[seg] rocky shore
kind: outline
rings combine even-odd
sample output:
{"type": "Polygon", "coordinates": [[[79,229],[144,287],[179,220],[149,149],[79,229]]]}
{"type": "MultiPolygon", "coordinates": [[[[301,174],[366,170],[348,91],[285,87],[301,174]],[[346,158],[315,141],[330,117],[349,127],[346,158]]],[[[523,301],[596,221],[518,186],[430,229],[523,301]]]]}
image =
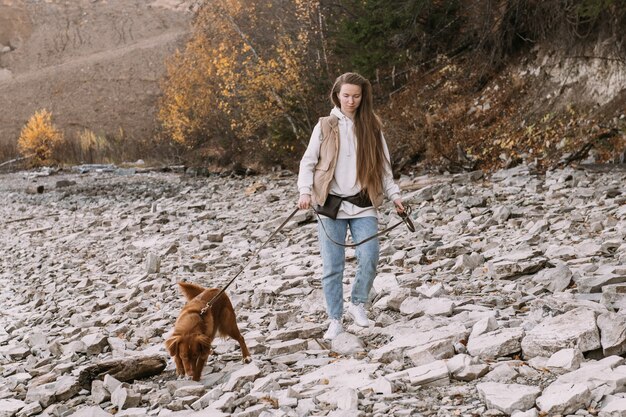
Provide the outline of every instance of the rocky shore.
{"type": "MultiPolygon", "coordinates": [[[[286,171],[259,176],[196,176],[128,170],[90,170],[42,175],[31,171],[0,176],[0,416],[239,416],[516,416],[626,416],[626,314],[626,225],[626,169],[616,166],[605,169],[568,168],[537,175],[528,165],[486,175],[479,172],[453,175],[402,176],[399,181],[417,230],[398,227],[381,240],[381,261],[369,308],[370,328],[360,328],[345,318],[346,331],[330,344],[321,338],[327,325],[319,275],[321,267],[314,216],[301,210],[256,257],[228,290],[253,359],[244,365],[236,341],[218,339],[200,382],[178,378],[163,345],[184,302],[176,283],[183,280],[217,288],[229,281],[294,209],[297,198],[294,174],[286,171]]],[[[381,227],[399,220],[388,203],[381,211],[381,227]]],[[[355,270],[354,250],[348,249],[346,296],[355,270]]]]}

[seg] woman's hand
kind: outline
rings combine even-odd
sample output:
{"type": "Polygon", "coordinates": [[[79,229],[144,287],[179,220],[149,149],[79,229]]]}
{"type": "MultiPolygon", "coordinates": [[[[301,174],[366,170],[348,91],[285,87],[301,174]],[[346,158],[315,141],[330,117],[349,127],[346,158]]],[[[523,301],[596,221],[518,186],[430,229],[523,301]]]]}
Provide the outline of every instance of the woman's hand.
{"type": "Polygon", "coordinates": [[[402,203],[402,201],[401,199],[397,199],[393,201],[395,207],[398,214],[404,213],[405,209],[402,203]]]}
{"type": "Polygon", "coordinates": [[[297,205],[299,209],[303,209],[305,210],[310,208],[311,206],[311,196],[308,194],[301,194],[299,198],[298,203],[297,205]]]}

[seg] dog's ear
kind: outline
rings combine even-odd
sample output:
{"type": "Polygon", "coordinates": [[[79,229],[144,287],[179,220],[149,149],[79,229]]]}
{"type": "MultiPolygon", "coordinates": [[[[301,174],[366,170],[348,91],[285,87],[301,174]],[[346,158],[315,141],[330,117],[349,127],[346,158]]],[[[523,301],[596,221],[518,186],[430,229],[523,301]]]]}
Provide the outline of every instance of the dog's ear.
{"type": "Polygon", "coordinates": [[[209,336],[205,335],[198,335],[196,339],[197,344],[200,350],[201,354],[207,355],[210,354],[211,350],[211,344],[212,340],[209,336]]]}
{"type": "Polygon", "coordinates": [[[171,356],[173,357],[178,355],[178,348],[180,340],[180,336],[172,336],[165,341],[165,346],[171,356]]]}
{"type": "Polygon", "coordinates": [[[203,292],[206,289],[198,285],[182,281],[177,283],[180,287],[181,291],[187,300],[191,300],[203,292]]]}

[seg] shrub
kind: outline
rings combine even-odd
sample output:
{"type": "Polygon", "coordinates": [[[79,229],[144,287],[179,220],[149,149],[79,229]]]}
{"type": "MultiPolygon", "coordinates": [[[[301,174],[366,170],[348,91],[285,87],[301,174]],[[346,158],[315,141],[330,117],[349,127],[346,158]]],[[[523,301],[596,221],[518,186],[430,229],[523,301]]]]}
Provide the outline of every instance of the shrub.
{"type": "Polygon", "coordinates": [[[104,135],[98,135],[90,130],[86,129],[79,133],[78,138],[79,160],[84,163],[107,162],[112,162],[112,155],[113,151],[111,142],[104,135]]]}
{"type": "Polygon", "coordinates": [[[43,109],[36,112],[28,121],[22,130],[18,142],[18,150],[24,156],[32,157],[32,166],[41,166],[53,164],[58,162],[56,155],[57,150],[64,141],[63,133],[56,128],[52,122],[52,114],[48,111],[43,109]]]}

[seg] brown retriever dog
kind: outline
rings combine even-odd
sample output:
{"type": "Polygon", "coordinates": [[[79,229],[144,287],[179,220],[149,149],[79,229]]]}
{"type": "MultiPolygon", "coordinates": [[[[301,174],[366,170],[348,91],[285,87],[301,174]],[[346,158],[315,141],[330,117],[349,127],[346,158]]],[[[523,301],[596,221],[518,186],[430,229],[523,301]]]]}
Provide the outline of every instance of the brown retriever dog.
{"type": "Polygon", "coordinates": [[[176,321],[173,333],[165,342],[165,346],[175,361],[178,375],[182,376],[187,375],[192,377],[194,381],[199,381],[208,357],[211,352],[211,345],[216,335],[224,337],[228,336],[237,341],[241,349],[244,362],[248,363],[251,359],[248,349],[237,325],[235,312],[227,295],[223,293],[214,301],[210,309],[201,315],[201,311],[206,305],[220,290],[216,288],[206,289],[200,286],[185,282],[179,282],[179,287],[188,301],[185,305],[176,321]]]}

